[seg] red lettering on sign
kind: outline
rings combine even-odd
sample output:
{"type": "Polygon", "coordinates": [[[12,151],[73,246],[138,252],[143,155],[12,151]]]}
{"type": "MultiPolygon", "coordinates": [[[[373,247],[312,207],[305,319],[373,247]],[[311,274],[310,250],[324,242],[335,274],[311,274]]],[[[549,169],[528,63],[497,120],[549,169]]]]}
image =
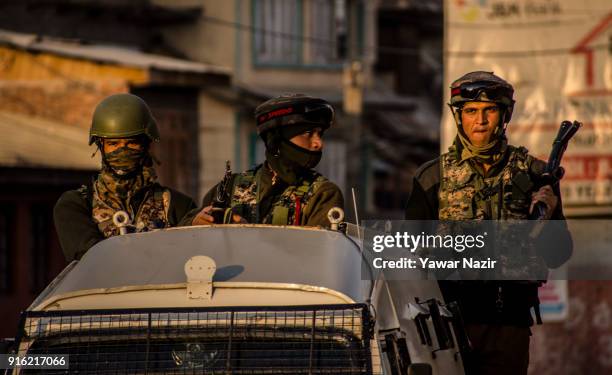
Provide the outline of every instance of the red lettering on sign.
{"type": "Polygon", "coordinates": [[[612,155],[568,155],[563,158],[562,165],[566,172],[563,180],[566,181],[591,180],[608,180],[612,179],[612,155]]]}

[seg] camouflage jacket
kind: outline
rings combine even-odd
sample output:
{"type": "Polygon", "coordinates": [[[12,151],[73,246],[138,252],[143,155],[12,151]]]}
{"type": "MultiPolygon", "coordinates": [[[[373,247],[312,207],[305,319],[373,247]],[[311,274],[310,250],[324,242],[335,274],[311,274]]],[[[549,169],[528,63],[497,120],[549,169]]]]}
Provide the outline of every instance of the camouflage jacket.
{"type": "MultiPolygon", "coordinates": [[[[298,185],[288,185],[279,179],[275,179],[273,173],[264,163],[255,168],[232,176],[231,185],[229,212],[240,215],[249,223],[255,223],[279,225],[293,225],[330,227],[327,215],[330,208],[337,207],[344,208],[342,193],[336,185],[321,175],[313,171],[298,185]]],[[[189,225],[199,210],[211,204],[218,185],[215,185],[204,197],[200,208],[188,214],[180,225],[189,225]]]]}
{"type": "MultiPolygon", "coordinates": [[[[81,258],[87,250],[100,241],[110,236],[117,234],[117,229],[112,223],[112,210],[104,202],[96,201],[92,185],[63,193],[54,207],[54,220],[60,243],[65,256],[68,261],[81,258]]],[[[127,210],[134,223],[133,231],[145,231],[151,229],[176,226],[181,219],[191,210],[195,208],[195,204],[191,198],[177,191],[163,187],[158,184],[153,184],[135,196],[129,209],[127,210]]]]}
{"type": "MultiPolygon", "coordinates": [[[[453,146],[443,155],[424,164],[416,171],[410,196],[406,208],[406,220],[435,220],[442,219],[453,220],[486,219],[492,220],[501,219],[526,218],[528,213],[532,193],[538,188],[535,183],[545,166],[544,162],[529,155],[526,149],[514,147],[509,145],[505,156],[484,175],[470,160],[460,163],[457,149],[453,146]]],[[[564,220],[561,200],[553,213],[552,219],[564,220]]],[[[557,186],[555,193],[560,199],[560,193],[557,186]]]]}
{"type": "MultiPolygon", "coordinates": [[[[145,189],[144,193],[141,194],[141,203],[136,206],[130,204],[126,207],[117,206],[110,204],[108,200],[103,199],[95,184],[92,186],[93,192],[91,197],[92,203],[92,218],[97,224],[100,231],[106,238],[120,234],[119,229],[113,222],[113,215],[118,211],[122,209],[127,213],[130,218],[130,222],[127,226],[128,232],[141,232],[168,227],[169,225],[168,215],[171,201],[171,196],[170,191],[156,184],[149,189],[145,189]]],[[[88,186],[83,186],[79,191],[85,198],[89,199],[88,186]]]]}
{"type": "MultiPolygon", "coordinates": [[[[526,149],[509,146],[506,153],[499,163],[494,166],[485,174],[470,161],[459,162],[458,152],[455,147],[451,147],[448,152],[420,167],[415,174],[412,188],[406,208],[406,220],[433,220],[506,219],[527,218],[532,193],[537,187],[535,182],[543,170],[544,163],[529,155],[526,149]]],[[[463,282],[441,281],[440,286],[446,301],[458,301],[464,314],[464,318],[468,323],[503,324],[526,326],[534,324],[529,309],[537,303],[537,286],[512,282],[463,282]],[[498,311],[497,303],[501,294],[504,305],[503,311],[498,311]]],[[[568,243],[567,247],[561,247],[550,253],[544,258],[549,267],[556,267],[564,263],[572,253],[571,236],[566,232],[566,240],[556,240],[557,243],[568,243]]],[[[555,188],[555,193],[559,198],[558,204],[551,219],[564,220],[559,190],[555,188]]],[[[545,229],[541,238],[547,238],[545,229]]]]}
{"type": "Polygon", "coordinates": [[[531,200],[531,193],[535,187],[533,171],[543,170],[545,163],[529,155],[525,148],[509,146],[505,158],[500,164],[491,167],[493,173],[488,173],[484,176],[468,161],[460,162],[457,151],[453,145],[448,152],[440,157],[440,185],[438,189],[438,219],[443,220],[456,220],[527,219],[531,200]]]}

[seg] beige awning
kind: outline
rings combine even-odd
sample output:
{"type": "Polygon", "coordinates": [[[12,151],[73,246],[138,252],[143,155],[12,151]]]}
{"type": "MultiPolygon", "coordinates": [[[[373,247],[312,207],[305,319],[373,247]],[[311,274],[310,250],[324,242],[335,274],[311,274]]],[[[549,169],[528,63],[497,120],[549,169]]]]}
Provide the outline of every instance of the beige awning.
{"type": "Polygon", "coordinates": [[[0,43],[8,44],[31,51],[46,52],[63,56],[113,64],[125,65],[147,69],[151,68],[166,71],[183,72],[205,74],[205,73],[231,75],[231,68],[154,54],[143,52],[136,49],[113,45],[85,44],[75,41],[64,40],[48,37],[44,37],[34,34],[21,33],[0,29],[0,43]]]}
{"type": "Polygon", "coordinates": [[[6,112],[0,112],[0,133],[3,140],[0,147],[0,167],[44,167],[57,169],[96,170],[100,169],[100,156],[98,153],[94,158],[90,157],[95,150],[95,146],[88,146],[88,129],[68,125],[44,119],[6,112]]]}

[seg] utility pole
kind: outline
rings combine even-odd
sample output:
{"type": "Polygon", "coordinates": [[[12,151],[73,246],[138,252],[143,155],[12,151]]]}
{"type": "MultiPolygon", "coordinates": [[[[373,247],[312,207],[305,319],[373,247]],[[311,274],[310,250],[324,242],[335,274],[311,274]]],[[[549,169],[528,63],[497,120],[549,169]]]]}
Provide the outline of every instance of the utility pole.
{"type": "Polygon", "coordinates": [[[358,59],[344,65],[343,76],[343,109],[346,114],[350,116],[352,129],[351,130],[347,162],[349,187],[357,187],[359,204],[360,210],[367,210],[369,199],[369,188],[368,184],[369,176],[369,163],[367,133],[363,126],[362,120],[363,98],[363,91],[365,80],[362,63],[358,59]]]}

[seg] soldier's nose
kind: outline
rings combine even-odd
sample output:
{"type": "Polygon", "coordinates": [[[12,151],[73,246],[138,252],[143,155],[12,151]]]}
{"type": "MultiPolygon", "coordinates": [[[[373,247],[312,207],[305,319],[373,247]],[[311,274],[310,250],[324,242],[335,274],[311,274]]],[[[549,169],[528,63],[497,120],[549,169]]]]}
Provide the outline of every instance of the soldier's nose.
{"type": "Polygon", "coordinates": [[[488,120],[487,115],[485,111],[480,111],[478,114],[478,122],[481,124],[487,124],[488,122],[488,120]]]}

